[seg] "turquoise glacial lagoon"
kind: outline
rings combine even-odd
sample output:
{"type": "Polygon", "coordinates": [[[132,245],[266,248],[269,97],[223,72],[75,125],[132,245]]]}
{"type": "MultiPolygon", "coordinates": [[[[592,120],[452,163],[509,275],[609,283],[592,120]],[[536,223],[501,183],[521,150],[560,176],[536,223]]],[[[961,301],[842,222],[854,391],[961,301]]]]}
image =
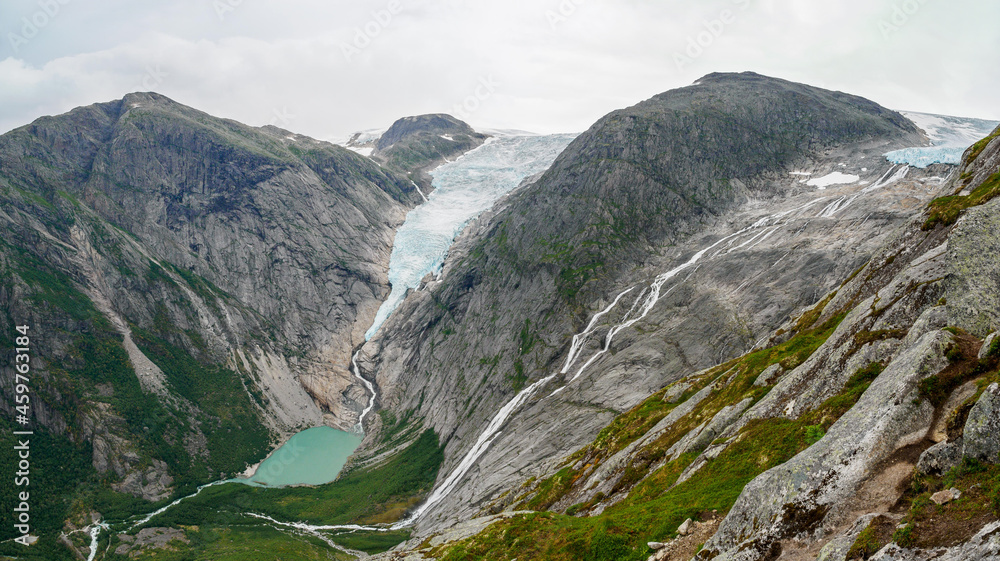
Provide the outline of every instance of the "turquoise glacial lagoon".
{"type": "Polygon", "coordinates": [[[318,485],[328,483],[335,479],[351,454],[357,449],[363,439],[360,435],[322,426],[308,429],[295,434],[260,464],[252,477],[241,482],[253,485],[276,487],[292,485],[318,485]]]}

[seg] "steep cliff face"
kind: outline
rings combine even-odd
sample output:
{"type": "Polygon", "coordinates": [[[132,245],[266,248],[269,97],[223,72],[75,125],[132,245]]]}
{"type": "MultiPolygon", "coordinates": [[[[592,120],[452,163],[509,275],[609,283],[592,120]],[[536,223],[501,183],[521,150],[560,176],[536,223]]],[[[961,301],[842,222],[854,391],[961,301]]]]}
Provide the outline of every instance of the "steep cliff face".
{"type": "MultiPolygon", "coordinates": [[[[1000,212],[1000,141],[995,133],[969,150],[949,181],[934,187],[940,195],[885,237],[868,262],[849,275],[814,305],[801,311],[742,356],[700,371],[691,371],[608,424],[591,443],[566,456],[543,477],[529,480],[481,511],[537,510],[538,514],[511,513],[466,524],[441,537],[410,542],[405,558],[442,558],[647,559],[651,561],[819,559],[825,561],[874,560],[991,559],[1000,554],[1000,437],[996,434],[1000,353],[996,303],[991,299],[1000,287],[1000,264],[975,257],[973,247],[989,253],[998,240],[995,218],[1000,212]]],[[[825,213],[818,204],[809,211],[816,221],[825,213]]]]}
{"type": "MultiPolygon", "coordinates": [[[[0,137],[0,265],[0,329],[7,344],[16,325],[29,325],[33,344],[32,408],[37,430],[85,460],[81,482],[89,469],[117,490],[150,499],[162,499],[178,487],[238,473],[264,456],[277,435],[318,423],[351,428],[365,397],[349,371],[351,349],[360,342],[387,290],[386,272],[394,230],[421,197],[410,182],[347,150],[272,127],[257,129],[207,115],[147,92],[41,119],[0,137]]],[[[10,362],[2,367],[4,415],[13,419],[13,370],[10,362]]],[[[53,497],[74,496],[73,482],[60,481],[71,486],[49,489],[53,497]]]]}
{"type": "Polygon", "coordinates": [[[419,528],[436,528],[484,509],[530,476],[543,474],[561,457],[585,443],[618,414],[684,374],[736,356],[865,262],[891,229],[916,212],[940,187],[939,168],[920,172],[890,165],[880,155],[893,148],[925,142],[921,133],[901,116],[860,98],[751,74],[716,75],[607,116],[573,142],[541,178],[515,193],[471,227],[450,254],[442,276],[412,294],[362,353],[362,370],[374,374],[382,390],[381,403],[394,419],[419,419],[442,435],[448,445],[440,483],[476,448],[482,451],[447,496],[417,522],[419,528]],[[826,190],[801,182],[811,174],[818,180],[835,172],[860,176],[826,190]],[[495,416],[520,390],[532,388],[503,419],[495,416]],[[503,428],[473,447],[493,419],[503,428]]]}

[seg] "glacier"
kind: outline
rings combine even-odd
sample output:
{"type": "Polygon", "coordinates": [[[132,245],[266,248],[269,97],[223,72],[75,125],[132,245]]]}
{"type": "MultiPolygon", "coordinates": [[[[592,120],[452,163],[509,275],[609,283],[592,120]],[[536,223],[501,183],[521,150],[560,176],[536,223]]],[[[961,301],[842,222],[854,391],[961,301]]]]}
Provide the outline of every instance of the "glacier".
{"type": "Polygon", "coordinates": [[[987,120],[908,112],[901,112],[925,132],[931,141],[931,146],[906,148],[889,152],[884,155],[889,162],[896,164],[904,164],[920,168],[939,163],[956,165],[960,163],[962,155],[968,147],[991,133],[1000,122],[987,120]]]}
{"type": "Polygon", "coordinates": [[[391,286],[390,295],[379,309],[372,325],[366,333],[366,340],[371,339],[405,297],[407,290],[417,288],[425,275],[439,271],[453,241],[471,220],[490,207],[501,197],[516,188],[526,177],[545,171],[577,134],[555,134],[549,135],[492,136],[485,144],[430,172],[434,189],[426,198],[426,202],[410,211],[396,234],[390,259],[388,278],[391,286]]]}

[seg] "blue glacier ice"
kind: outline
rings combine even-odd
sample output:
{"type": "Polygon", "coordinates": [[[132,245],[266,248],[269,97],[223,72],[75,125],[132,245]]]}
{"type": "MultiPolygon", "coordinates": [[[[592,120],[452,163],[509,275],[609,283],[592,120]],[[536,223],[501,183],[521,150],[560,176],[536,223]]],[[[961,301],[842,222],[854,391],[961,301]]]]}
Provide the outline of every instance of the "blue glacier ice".
{"type": "Polygon", "coordinates": [[[372,337],[403,299],[407,290],[418,287],[423,277],[432,272],[438,272],[453,241],[470,220],[493,205],[495,201],[515,188],[527,177],[541,172],[548,168],[560,152],[575,138],[575,134],[494,136],[486,144],[432,171],[434,191],[427,197],[427,202],[409,212],[404,223],[397,232],[391,254],[388,277],[392,287],[390,295],[380,308],[372,325],[366,333],[366,340],[372,337]]]}
{"type": "Polygon", "coordinates": [[[999,123],[995,121],[909,112],[902,113],[926,132],[933,146],[906,148],[886,153],[885,158],[895,164],[906,164],[921,168],[937,163],[950,164],[959,164],[963,153],[970,146],[993,131],[999,123]]]}

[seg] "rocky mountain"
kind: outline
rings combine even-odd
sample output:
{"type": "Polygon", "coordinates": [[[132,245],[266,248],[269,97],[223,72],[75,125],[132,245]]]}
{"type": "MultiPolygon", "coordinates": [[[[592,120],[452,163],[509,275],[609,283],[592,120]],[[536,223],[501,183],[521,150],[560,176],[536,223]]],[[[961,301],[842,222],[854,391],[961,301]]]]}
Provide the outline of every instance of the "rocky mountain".
{"type": "MultiPolygon", "coordinates": [[[[409,209],[423,200],[410,181],[348,150],[273,127],[255,128],[204,114],[154,93],[141,93],[38,120],[0,137],[0,339],[10,349],[19,325],[29,327],[32,357],[31,402],[39,461],[65,466],[40,476],[51,505],[36,505],[57,529],[64,519],[128,500],[103,492],[104,488],[154,501],[219,477],[235,475],[261,459],[279,437],[311,425],[353,426],[367,396],[349,371],[350,357],[389,290],[386,275],[393,235],[409,209]]],[[[0,368],[5,426],[14,423],[14,360],[0,368]]]]}
{"type": "Polygon", "coordinates": [[[432,529],[475,514],[591,439],[617,415],[683,375],[739,355],[801,308],[815,301],[870,258],[886,234],[920,209],[937,188],[940,170],[906,171],[880,157],[887,150],[924,143],[921,132],[899,115],[860,98],[751,74],[709,75],[695,85],[669,92],[604,118],[573,142],[540,179],[510,196],[491,215],[483,217],[452,250],[442,276],[411,295],[362,353],[361,368],[376,377],[382,406],[396,418],[421,419],[447,442],[442,478],[457,469],[501,408],[532,383],[556,375],[518,406],[471,470],[436,509],[416,522],[432,529]],[[835,191],[801,183],[810,173],[817,179],[855,173],[853,180],[835,191]],[[896,190],[879,189],[902,172],[915,179],[896,190]],[[678,267],[684,271],[666,285],[653,279],[678,267]],[[684,268],[711,246],[712,259],[684,268]],[[814,207],[831,215],[818,220],[804,210],[814,207]],[[859,197],[867,187],[877,196],[859,197]]]}
{"type": "MultiPolygon", "coordinates": [[[[781,216],[808,215],[808,223],[840,218],[853,230],[869,219],[855,214],[894,204],[908,210],[909,218],[891,223],[867,261],[740,356],[703,369],[691,367],[627,411],[614,417],[590,442],[562,456],[543,474],[532,478],[508,468],[536,446],[554,446],[532,437],[531,422],[514,420],[503,427],[504,432],[519,432],[520,451],[506,445],[503,466],[495,462],[477,473],[483,479],[495,468],[513,473],[504,493],[477,502],[479,519],[438,524],[438,532],[426,531],[386,558],[482,559],[493,558],[703,560],[849,559],[902,560],[956,559],[983,560],[1000,556],[1000,477],[997,412],[1000,311],[995,300],[999,276],[994,258],[1000,188],[1000,128],[965,152],[962,165],[944,181],[908,176],[822,196],[781,216]],[[926,204],[906,201],[921,191],[941,195],[926,204]],[[844,204],[857,194],[841,216],[823,204],[844,204]]],[[[701,247],[725,248],[752,243],[771,229],[737,229],[725,246],[710,235],[701,247]]],[[[613,369],[637,368],[634,360],[611,365],[594,383],[606,389],[627,379],[613,369]]],[[[638,344],[653,345],[640,334],[617,346],[619,356],[638,344]]],[[[646,319],[635,324],[641,332],[659,333],[665,328],[646,319]]],[[[771,237],[790,227],[807,233],[808,225],[781,223],[771,237]]],[[[566,427],[550,420],[548,440],[566,427]]],[[[471,512],[444,499],[438,508],[471,512]]],[[[465,484],[463,500],[476,497],[476,487],[465,484]]],[[[719,282],[691,272],[691,282],[719,282]]],[[[542,400],[548,408],[559,407],[551,396],[542,400]]]]}
{"type": "Polygon", "coordinates": [[[404,173],[420,186],[423,193],[429,193],[432,189],[432,179],[427,172],[448,160],[456,157],[482,144],[489,136],[475,131],[466,123],[447,114],[429,114],[417,116],[405,117],[398,120],[375,141],[372,158],[386,166],[404,173]]]}
{"type": "MultiPolygon", "coordinates": [[[[395,231],[427,191],[430,168],[486,141],[465,124],[444,114],[404,118],[373,139],[371,158],[274,127],[254,128],[209,116],[151,93],[44,118],[0,137],[0,344],[13,349],[21,325],[31,334],[32,464],[46,497],[31,505],[42,539],[28,550],[0,541],[0,554],[33,559],[239,559],[262,555],[291,559],[506,559],[698,561],[991,559],[1000,556],[1000,423],[997,416],[1000,357],[996,221],[1000,191],[1000,128],[967,150],[960,165],[915,166],[886,159],[930,142],[908,118],[862,98],[750,73],[713,75],[606,116],[571,143],[546,172],[526,180],[466,227],[439,271],[425,276],[367,342],[364,335],[388,291],[387,268],[395,231]],[[376,394],[362,446],[336,482],[312,487],[263,488],[233,483],[194,488],[241,471],[292,431],[319,423],[349,429],[367,403],[376,394]]],[[[15,368],[2,364],[3,448],[16,446],[15,368]]],[[[16,501],[8,488],[0,497],[5,536],[16,501]]],[[[0,470],[16,467],[3,455],[0,470]]]]}

